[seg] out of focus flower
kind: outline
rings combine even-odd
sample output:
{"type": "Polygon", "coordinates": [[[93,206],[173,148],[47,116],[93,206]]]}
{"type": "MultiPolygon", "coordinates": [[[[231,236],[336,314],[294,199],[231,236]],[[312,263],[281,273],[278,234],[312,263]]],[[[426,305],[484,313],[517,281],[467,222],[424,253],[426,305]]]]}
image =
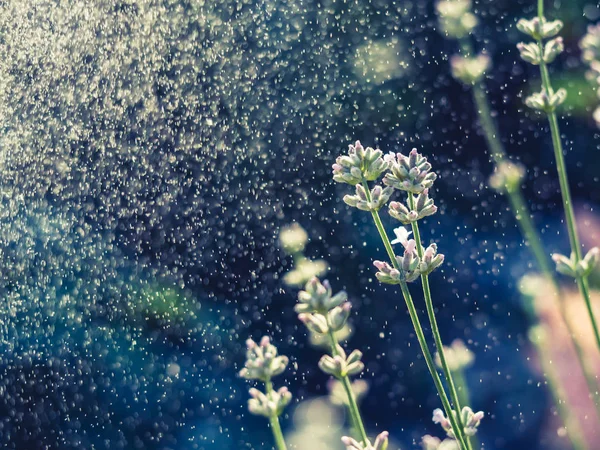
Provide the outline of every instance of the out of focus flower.
{"type": "MultiPolygon", "coordinates": [[[[344,385],[338,380],[332,379],[328,382],[329,398],[332,404],[340,406],[348,405],[348,400],[344,385]]],[[[359,402],[369,392],[369,385],[366,380],[358,379],[351,382],[351,388],[357,402],[359,402]]]]}
{"type": "Polygon", "coordinates": [[[496,165],[494,173],[490,176],[489,181],[490,186],[497,191],[502,192],[513,192],[519,188],[525,175],[525,170],[524,166],[518,163],[514,163],[507,161],[503,161],[496,165]]]}
{"type": "Polygon", "coordinates": [[[437,3],[436,7],[440,26],[442,33],[451,38],[458,39],[468,35],[477,25],[478,21],[476,17],[471,11],[471,0],[442,0],[437,3]]]}
{"type": "Polygon", "coordinates": [[[491,64],[491,60],[489,56],[482,54],[472,57],[457,55],[452,56],[450,60],[451,70],[453,77],[459,81],[467,85],[472,85],[481,81],[484,75],[489,69],[491,64]]]}
{"type": "MultiPolygon", "coordinates": [[[[472,436],[476,433],[481,421],[484,416],[484,412],[480,411],[475,414],[470,407],[466,406],[461,409],[461,420],[464,427],[464,433],[468,436],[472,436]]],[[[439,424],[444,430],[450,438],[455,438],[454,432],[451,425],[451,421],[445,417],[444,412],[439,408],[434,410],[432,420],[435,423],[439,424]]],[[[452,414],[456,417],[456,411],[452,410],[452,414]]]]}
{"type": "Polygon", "coordinates": [[[369,441],[365,444],[363,444],[350,437],[345,436],[341,438],[343,443],[346,447],[346,450],[386,450],[388,446],[388,441],[389,433],[385,431],[377,436],[375,441],[372,445],[369,441]]]}
{"type": "Polygon", "coordinates": [[[333,356],[325,355],[321,358],[318,365],[321,370],[326,373],[340,379],[346,376],[354,376],[360,374],[364,368],[364,364],[361,362],[362,354],[359,350],[355,350],[347,356],[342,347],[338,345],[337,348],[337,354],[333,356]]]}
{"type": "Polygon", "coordinates": [[[294,255],[303,251],[308,240],[308,235],[302,226],[294,222],[293,224],[283,227],[279,234],[279,241],[280,245],[285,252],[289,254],[294,255]]]}
{"type": "MultiPolygon", "coordinates": [[[[463,370],[471,366],[474,360],[474,354],[465,345],[463,341],[459,339],[455,339],[449,347],[445,346],[443,348],[447,365],[450,371],[454,371],[463,370]]],[[[436,363],[441,369],[441,362],[439,354],[436,353],[435,358],[436,363]]]]}
{"type": "Polygon", "coordinates": [[[439,438],[428,435],[424,435],[422,439],[421,444],[423,450],[461,450],[456,440],[448,438],[449,439],[440,440],[439,438]]]}
{"type": "Polygon", "coordinates": [[[297,259],[294,265],[294,268],[283,276],[283,282],[289,286],[301,286],[314,277],[323,275],[327,272],[328,266],[327,262],[323,260],[310,260],[304,257],[297,259]]]}

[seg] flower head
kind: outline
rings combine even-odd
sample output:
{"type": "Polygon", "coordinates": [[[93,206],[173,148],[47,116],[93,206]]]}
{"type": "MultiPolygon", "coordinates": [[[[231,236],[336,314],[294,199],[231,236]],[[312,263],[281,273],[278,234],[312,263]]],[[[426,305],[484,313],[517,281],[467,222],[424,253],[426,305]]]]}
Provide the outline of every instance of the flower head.
{"type": "Polygon", "coordinates": [[[267,417],[278,416],[282,413],[284,408],[291,402],[292,395],[286,387],[281,387],[280,389],[266,393],[266,394],[253,387],[248,391],[251,397],[248,401],[248,408],[251,413],[255,415],[261,415],[267,417]]]}
{"type": "Polygon", "coordinates": [[[356,195],[345,195],[342,200],[348,205],[364,211],[377,211],[385,205],[393,193],[393,187],[388,187],[384,188],[378,185],[374,186],[369,192],[360,184],[356,184],[356,195]]]}
{"type": "Polygon", "coordinates": [[[564,88],[560,88],[555,92],[551,94],[547,93],[547,91],[543,90],[541,92],[532,94],[525,99],[525,103],[528,107],[548,113],[555,111],[557,107],[565,101],[567,94],[566,90],[564,88]]]}
{"type": "Polygon", "coordinates": [[[273,345],[268,337],[264,336],[258,344],[250,338],[246,342],[247,347],[245,367],[239,373],[240,376],[247,379],[255,379],[263,381],[267,381],[280,374],[284,371],[289,361],[286,356],[278,356],[277,348],[273,345]]]}
{"type": "Polygon", "coordinates": [[[401,243],[405,248],[408,242],[409,238],[409,237],[412,233],[412,231],[408,231],[405,227],[398,227],[393,230],[396,236],[396,238],[390,242],[392,243],[390,244],[396,244],[401,243]]]}
{"type": "Polygon", "coordinates": [[[363,444],[350,437],[345,436],[341,438],[342,442],[346,446],[346,450],[386,450],[388,446],[388,442],[389,432],[384,431],[377,436],[375,441],[372,445],[369,440],[363,444]]]}
{"type": "Polygon", "coordinates": [[[435,214],[437,212],[437,208],[434,204],[433,200],[428,195],[429,190],[426,189],[418,195],[414,205],[414,209],[410,209],[410,204],[405,205],[405,204],[398,202],[391,202],[389,205],[389,215],[406,225],[428,216],[435,214]]]}
{"type": "Polygon", "coordinates": [[[516,25],[518,30],[530,36],[536,40],[540,40],[550,38],[559,33],[563,26],[563,24],[561,20],[548,21],[544,18],[534,17],[533,19],[529,20],[523,18],[518,21],[516,25]]]}
{"type": "Polygon", "coordinates": [[[279,243],[284,251],[289,254],[296,254],[303,251],[308,240],[308,236],[303,227],[296,223],[292,224],[282,228],[279,234],[279,243]]]}
{"type": "Polygon", "coordinates": [[[384,184],[392,187],[396,189],[418,194],[431,187],[438,176],[431,171],[431,165],[427,160],[427,158],[418,153],[416,149],[412,149],[408,157],[400,153],[390,153],[386,155],[384,159],[389,165],[389,171],[384,178],[384,184]]]}
{"type": "Polygon", "coordinates": [[[360,141],[356,141],[354,145],[349,145],[349,150],[347,155],[340,156],[336,159],[336,163],[332,165],[333,173],[333,179],[338,182],[346,183],[352,185],[356,185],[365,180],[370,181],[376,180],[386,169],[387,165],[382,157],[383,154],[381,150],[376,150],[370,147],[365,148],[361,145],[360,141]]]}
{"type": "Polygon", "coordinates": [[[325,373],[340,379],[346,376],[354,376],[360,374],[364,368],[364,364],[361,362],[362,354],[359,350],[355,350],[347,356],[341,345],[337,345],[337,354],[333,356],[325,355],[319,360],[319,368],[325,373]]]}
{"type": "MultiPolygon", "coordinates": [[[[461,421],[464,426],[464,431],[467,436],[472,436],[476,433],[481,421],[484,417],[484,412],[480,411],[475,414],[470,407],[466,406],[461,409],[461,421]]],[[[454,432],[452,428],[451,421],[445,417],[444,412],[439,408],[433,411],[432,421],[440,425],[450,438],[455,438],[454,432]]],[[[456,417],[456,411],[453,409],[452,414],[456,417]]]]}
{"type": "Polygon", "coordinates": [[[334,295],[332,293],[332,288],[326,279],[322,284],[317,277],[313,277],[305,286],[303,290],[298,293],[298,299],[299,303],[294,308],[297,313],[318,313],[325,314],[334,308],[339,306],[347,300],[347,295],[345,291],[341,291],[334,295]]]}

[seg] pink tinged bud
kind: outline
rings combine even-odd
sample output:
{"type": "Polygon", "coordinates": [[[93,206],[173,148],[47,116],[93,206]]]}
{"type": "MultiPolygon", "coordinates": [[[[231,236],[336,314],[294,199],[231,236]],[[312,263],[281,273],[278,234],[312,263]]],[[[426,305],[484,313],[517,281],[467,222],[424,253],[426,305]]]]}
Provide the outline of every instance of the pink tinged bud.
{"type": "Polygon", "coordinates": [[[247,349],[250,350],[256,347],[258,345],[251,339],[247,339],[246,342],[247,349]]]}
{"type": "Polygon", "coordinates": [[[264,348],[270,345],[270,338],[267,336],[263,336],[260,342],[260,346],[264,348]]]}
{"type": "Polygon", "coordinates": [[[407,254],[411,255],[414,254],[416,247],[416,243],[414,239],[411,239],[407,241],[405,245],[405,255],[407,254]]]}
{"type": "Polygon", "coordinates": [[[378,270],[383,271],[386,266],[386,263],[381,261],[376,260],[376,261],[373,262],[373,264],[378,270]]]}

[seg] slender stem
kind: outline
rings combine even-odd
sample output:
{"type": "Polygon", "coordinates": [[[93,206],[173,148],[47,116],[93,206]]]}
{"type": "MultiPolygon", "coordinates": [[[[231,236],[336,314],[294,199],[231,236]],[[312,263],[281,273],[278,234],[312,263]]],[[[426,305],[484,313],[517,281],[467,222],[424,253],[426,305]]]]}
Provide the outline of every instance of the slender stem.
{"type": "MultiPolygon", "coordinates": [[[[274,438],[276,445],[277,450],[287,450],[286,444],[284,438],[280,424],[278,416],[276,414],[272,414],[269,418],[271,428],[274,438]]],[[[270,394],[273,390],[272,382],[268,379],[265,383],[266,391],[267,394],[270,394]]]]}
{"type": "MultiPolygon", "coordinates": [[[[368,445],[368,439],[362,419],[353,390],[352,389],[349,377],[346,375],[339,380],[341,381],[347,396],[348,402],[348,409],[350,413],[352,425],[356,428],[362,442],[365,446],[368,445]]],[[[333,331],[329,326],[328,335],[331,348],[331,352],[333,356],[338,356],[337,344],[338,344],[333,331]]]]}
{"type": "MultiPolygon", "coordinates": [[[[566,219],[571,249],[576,265],[582,260],[582,254],[580,242],[576,226],[576,222],[572,202],[563,151],[558,122],[555,111],[547,112],[551,134],[561,193],[563,207],[566,219]]],[[[579,290],[584,300],[594,333],[597,346],[600,350],[600,333],[594,313],[591,302],[589,290],[587,283],[587,277],[578,276],[576,279],[579,290]]],[[[552,95],[553,91],[546,63],[542,59],[540,67],[543,88],[548,95],[552,95]]],[[[543,52],[543,43],[538,39],[538,45],[543,52]]]]}
{"type": "MultiPolygon", "coordinates": [[[[554,288],[558,306],[568,332],[572,339],[577,358],[583,372],[590,392],[594,399],[594,403],[599,417],[600,417],[600,393],[598,389],[598,381],[586,362],[584,352],[576,337],[576,333],[567,319],[565,300],[561,294],[561,290],[550,261],[544,247],[540,236],[532,220],[532,216],[523,197],[522,188],[518,187],[505,190],[512,211],[527,245],[535,259],[538,267],[554,288]]],[[[488,98],[482,84],[475,84],[472,88],[473,99],[477,109],[478,118],[487,144],[496,167],[508,160],[505,150],[499,136],[497,126],[493,119],[488,98]]],[[[466,55],[474,53],[469,38],[463,38],[460,42],[461,49],[466,55]]]]}
{"type": "MultiPolygon", "coordinates": [[[[465,450],[468,449],[462,428],[458,426],[456,419],[439,375],[437,371],[431,354],[411,295],[406,282],[402,282],[400,285],[403,297],[405,301],[413,327],[427,366],[430,373],[446,414],[451,423],[452,428],[460,447],[465,450]]],[[[400,269],[391,243],[381,221],[378,211],[371,211],[373,219],[382,241],[392,264],[396,269],[400,269]]],[[[362,182],[370,202],[370,190],[367,182],[362,182]]]]}
{"type": "MultiPolygon", "coordinates": [[[[455,410],[457,411],[457,422],[460,429],[464,429],[460,412],[462,411],[461,406],[452,375],[446,360],[444,349],[435,313],[427,274],[421,274],[422,288],[427,312],[431,327],[434,340],[440,359],[441,365],[455,410]]],[[[418,255],[422,260],[424,252],[420,236],[417,220],[412,223],[413,236],[415,240],[418,255]]],[[[413,193],[408,193],[408,202],[411,210],[415,210],[415,201],[413,193]]],[[[465,436],[465,439],[468,449],[471,449],[471,443],[469,438],[465,436]]]]}

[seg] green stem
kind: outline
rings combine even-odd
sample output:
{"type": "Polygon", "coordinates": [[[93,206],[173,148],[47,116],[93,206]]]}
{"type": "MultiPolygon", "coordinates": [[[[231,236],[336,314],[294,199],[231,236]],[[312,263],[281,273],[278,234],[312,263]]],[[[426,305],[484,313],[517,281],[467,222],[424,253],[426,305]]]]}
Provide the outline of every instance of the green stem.
{"type": "MultiPolygon", "coordinates": [[[[280,424],[278,416],[274,414],[269,417],[269,419],[271,428],[274,438],[276,445],[277,450],[287,450],[286,444],[284,438],[280,424]]],[[[265,383],[266,391],[267,394],[270,394],[273,390],[272,382],[268,379],[265,383]]]]}
{"type": "MultiPolygon", "coordinates": [[[[411,295],[406,282],[402,282],[400,285],[403,297],[405,301],[413,327],[427,366],[430,373],[446,414],[451,423],[452,428],[460,447],[465,450],[468,449],[462,428],[458,426],[456,419],[439,375],[437,371],[431,354],[411,295]]],[[[381,221],[378,211],[371,211],[372,217],[393,267],[400,271],[392,245],[381,221]]],[[[370,202],[370,190],[366,181],[362,181],[367,193],[368,199],[370,202]]]]}
{"type": "MultiPolygon", "coordinates": [[[[351,383],[349,377],[346,375],[340,379],[346,393],[348,401],[348,409],[350,413],[352,425],[356,428],[360,439],[365,446],[368,445],[368,439],[362,419],[354,393],[352,390],[351,383]]],[[[337,344],[338,344],[333,331],[328,326],[328,335],[331,348],[331,352],[333,356],[338,356],[337,344]]]]}
{"type": "MultiPolygon", "coordinates": [[[[572,339],[577,358],[585,377],[588,388],[594,399],[594,404],[600,419],[600,394],[597,380],[586,362],[584,352],[571,325],[567,319],[565,300],[561,294],[561,290],[550,261],[544,247],[540,236],[534,225],[531,214],[524,199],[521,187],[519,186],[513,189],[505,189],[512,211],[527,245],[535,259],[538,267],[554,288],[558,306],[568,332],[572,339]]],[[[477,109],[478,118],[487,144],[496,167],[505,162],[508,158],[499,137],[499,133],[493,118],[488,98],[482,84],[475,84],[472,89],[473,99],[477,109]]],[[[460,45],[463,52],[468,55],[474,53],[468,37],[460,40],[460,45]]]]}
{"type": "MultiPolygon", "coordinates": [[[[440,359],[441,366],[450,392],[450,396],[457,412],[457,422],[460,429],[464,431],[464,425],[460,413],[462,410],[461,406],[452,375],[446,360],[444,349],[436,318],[427,274],[421,274],[422,287],[427,313],[430,323],[434,340],[440,359]]],[[[419,258],[423,258],[424,251],[420,237],[420,233],[417,220],[412,223],[413,236],[416,243],[416,247],[419,258]]],[[[409,192],[408,197],[408,202],[411,210],[415,210],[415,200],[413,194],[409,192]]],[[[466,435],[465,440],[468,449],[472,449],[470,440],[466,435]]]]}
{"type": "MultiPolygon", "coordinates": [[[[572,202],[564,157],[558,122],[555,111],[547,112],[551,134],[561,193],[563,207],[566,219],[571,251],[573,255],[576,265],[578,265],[582,258],[582,254],[580,242],[576,226],[576,222],[572,202]]],[[[600,333],[592,307],[589,290],[587,283],[587,277],[578,276],[576,279],[579,290],[584,300],[594,333],[597,346],[600,350],[600,333]]],[[[546,63],[542,60],[540,67],[543,88],[549,96],[554,93],[552,88],[546,63]]],[[[543,46],[542,42],[538,40],[538,45],[543,52],[543,46]]]]}

